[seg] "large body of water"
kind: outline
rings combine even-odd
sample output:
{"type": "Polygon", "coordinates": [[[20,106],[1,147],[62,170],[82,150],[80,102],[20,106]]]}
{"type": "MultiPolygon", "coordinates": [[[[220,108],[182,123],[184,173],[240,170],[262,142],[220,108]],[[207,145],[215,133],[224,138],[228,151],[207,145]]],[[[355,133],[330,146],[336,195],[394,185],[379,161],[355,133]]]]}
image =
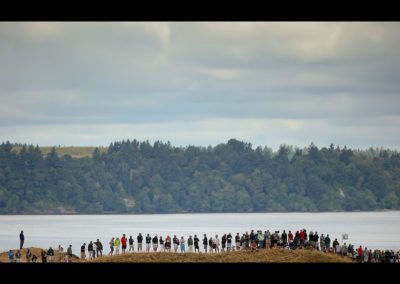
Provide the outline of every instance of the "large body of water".
{"type": "Polygon", "coordinates": [[[112,237],[121,237],[123,233],[128,237],[132,235],[135,241],[135,250],[137,242],[136,237],[140,232],[145,236],[148,232],[151,236],[157,234],[165,239],[166,234],[179,237],[184,236],[186,240],[189,235],[197,235],[201,241],[204,233],[208,236],[218,234],[219,238],[226,233],[230,233],[234,236],[237,232],[241,234],[252,229],[266,231],[284,230],[293,232],[304,228],[311,231],[330,235],[332,242],[336,237],[341,243],[343,234],[348,234],[349,238],[345,242],[354,244],[356,248],[360,245],[370,248],[389,249],[400,250],[400,211],[391,211],[389,212],[359,212],[311,213],[238,213],[216,214],[186,214],[144,215],[0,215],[0,252],[19,247],[19,234],[22,229],[25,235],[25,247],[31,246],[47,248],[51,246],[55,249],[60,244],[66,249],[70,243],[75,254],[79,255],[80,246],[85,242],[86,244],[99,238],[102,242],[106,253],[110,252],[108,243],[112,237]]]}

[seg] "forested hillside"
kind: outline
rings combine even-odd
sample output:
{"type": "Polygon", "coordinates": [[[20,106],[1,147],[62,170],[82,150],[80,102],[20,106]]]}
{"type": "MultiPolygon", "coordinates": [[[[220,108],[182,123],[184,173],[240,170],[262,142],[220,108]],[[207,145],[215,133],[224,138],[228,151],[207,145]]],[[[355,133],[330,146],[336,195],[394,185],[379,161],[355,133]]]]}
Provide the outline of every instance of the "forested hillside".
{"type": "Polygon", "coordinates": [[[104,154],[96,148],[91,157],[73,158],[69,155],[58,156],[54,148],[44,156],[38,146],[25,145],[18,151],[13,150],[13,145],[8,142],[0,144],[0,214],[30,213],[151,213],[184,212],[232,212],[315,211],[400,209],[400,154],[396,151],[381,149],[373,149],[362,151],[332,146],[320,149],[312,144],[306,150],[282,145],[276,153],[266,147],[253,148],[251,144],[232,139],[225,144],[220,144],[214,147],[173,147],[170,143],[126,141],[112,143],[104,154]]]}

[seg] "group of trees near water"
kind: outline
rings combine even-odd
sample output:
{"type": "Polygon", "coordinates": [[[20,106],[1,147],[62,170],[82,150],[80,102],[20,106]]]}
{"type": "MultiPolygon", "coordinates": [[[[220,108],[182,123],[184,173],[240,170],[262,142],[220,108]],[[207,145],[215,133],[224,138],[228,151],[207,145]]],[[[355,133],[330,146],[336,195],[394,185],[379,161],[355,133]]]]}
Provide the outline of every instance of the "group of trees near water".
{"type": "Polygon", "coordinates": [[[18,151],[13,150],[13,144],[4,141],[0,146],[0,214],[35,213],[156,213],[201,212],[275,212],[298,211],[342,211],[393,209],[400,209],[400,154],[396,151],[385,149],[353,150],[332,145],[320,149],[313,144],[304,149],[283,145],[275,152],[267,147],[253,148],[251,144],[233,139],[213,147],[175,147],[168,143],[130,140],[112,143],[104,154],[96,148],[91,157],[73,158],[69,155],[59,156],[54,148],[44,156],[38,146],[22,145],[18,151]]]}

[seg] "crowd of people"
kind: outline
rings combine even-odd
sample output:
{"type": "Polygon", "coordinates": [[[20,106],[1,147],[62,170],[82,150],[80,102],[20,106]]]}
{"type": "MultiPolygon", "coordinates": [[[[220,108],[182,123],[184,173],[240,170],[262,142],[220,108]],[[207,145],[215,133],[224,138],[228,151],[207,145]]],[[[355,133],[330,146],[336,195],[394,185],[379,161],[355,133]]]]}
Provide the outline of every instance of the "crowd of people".
{"type": "MultiPolygon", "coordinates": [[[[190,235],[186,240],[184,236],[181,237],[166,235],[165,239],[157,234],[152,237],[149,233],[145,237],[140,233],[134,238],[131,234],[128,239],[124,233],[121,238],[113,236],[109,242],[110,251],[108,255],[110,256],[135,252],[135,246],[137,252],[143,252],[143,243],[145,243],[145,252],[163,252],[200,253],[200,242],[203,246],[204,253],[215,253],[237,251],[256,251],[260,249],[269,249],[274,247],[284,249],[303,249],[318,250],[327,253],[334,253],[339,255],[351,257],[356,262],[375,262],[400,263],[400,250],[396,253],[392,250],[373,250],[360,246],[356,250],[352,244],[346,245],[346,243],[340,244],[336,237],[332,242],[329,235],[320,234],[311,231],[308,233],[306,229],[302,229],[295,232],[290,231],[274,231],[273,233],[268,230],[262,232],[262,230],[247,232],[233,236],[231,233],[225,234],[220,238],[217,234],[213,236],[208,236],[204,233],[201,240],[197,235],[190,235]]],[[[90,241],[86,249],[86,243],[83,243],[80,249],[80,259],[90,259],[103,256],[103,244],[98,238],[97,241],[90,241]]],[[[22,256],[21,252],[25,238],[21,230],[20,239],[20,249],[15,252],[11,250],[9,252],[9,262],[20,262],[22,256]]],[[[43,263],[54,261],[54,251],[51,246],[48,250],[41,250],[40,256],[43,263]]],[[[58,248],[59,253],[64,256],[62,261],[69,263],[74,256],[72,252],[72,245],[69,246],[65,254],[61,245],[58,248]]],[[[26,252],[26,258],[27,262],[37,262],[38,258],[28,249],[26,252]]]]}

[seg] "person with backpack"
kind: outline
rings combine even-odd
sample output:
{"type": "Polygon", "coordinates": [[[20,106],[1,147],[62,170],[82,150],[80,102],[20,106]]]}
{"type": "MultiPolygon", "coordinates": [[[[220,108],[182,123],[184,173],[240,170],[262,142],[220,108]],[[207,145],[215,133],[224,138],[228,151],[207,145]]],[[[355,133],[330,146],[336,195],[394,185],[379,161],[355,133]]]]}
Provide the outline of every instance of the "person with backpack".
{"type": "Polygon", "coordinates": [[[194,244],[195,252],[197,251],[199,254],[199,239],[196,234],[195,236],[194,234],[194,244]]]}
{"type": "Polygon", "coordinates": [[[129,241],[129,252],[132,252],[130,251],[134,252],[134,241],[132,237],[133,236],[130,236],[129,241]]]}
{"type": "Polygon", "coordinates": [[[109,255],[112,256],[114,251],[114,243],[115,241],[113,236],[109,243],[110,249],[109,255]]]}
{"type": "Polygon", "coordinates": [[[137,235],[138,249],[138,253],[140,250],[140,252],[142,251],[142,247],[143,237],[141,233],[139,233],[138,237],[137,235]]]}
{"type": "Polygon", "coordinates": [[[86,259],[86,254],[85,253],[86,247],[86,243],[84,243],[81,247],[81,259],[86,259]]]}
{"type": "Polygon", "coordinates": [[[330,251],[330,245],[331,241],[328,233],[327,236],[325,238],[325,247],[328,252],[330,251]]]}
{"type": "Polygon", "coordinates": [[[193,240],[191,234],[188,239],[188,252],[191,252],[189,253],[193,252],[193,243],[194,245],[193,240]]]}
{"type": "Polygon", "coordinates": [[[96,246],[96,256],[99,257],[99,254],[102,258],[102,252],[103,248],[102,244],[99,240],[98,238],[95,244],[96,246]]]}

